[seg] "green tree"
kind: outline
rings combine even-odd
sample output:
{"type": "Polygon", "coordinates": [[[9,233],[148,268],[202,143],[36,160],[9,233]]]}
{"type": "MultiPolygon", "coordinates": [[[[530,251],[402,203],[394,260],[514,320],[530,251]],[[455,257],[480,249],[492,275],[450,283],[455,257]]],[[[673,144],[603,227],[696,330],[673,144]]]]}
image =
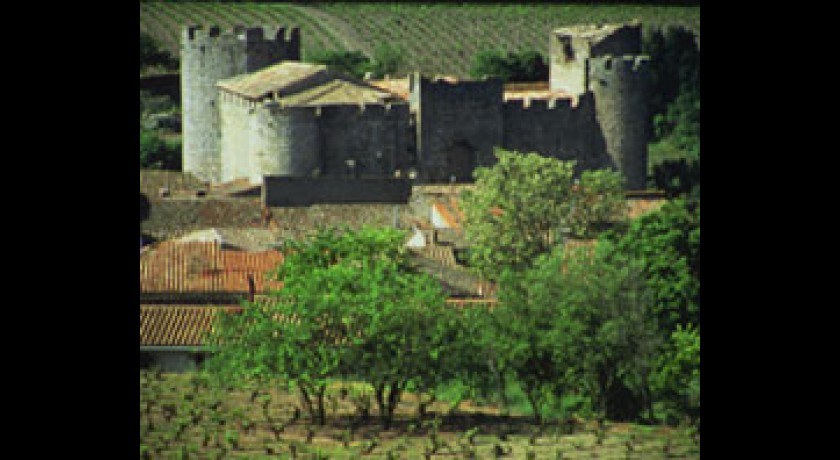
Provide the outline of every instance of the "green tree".
{"type": "Polygon", "coordinates": [[[560,396],[572,388],[591,398],[598,412],[610,419],[635,419],[646,405],[650,409],[649,379],[659,339],[655,318],[650,313],[649,293],[645,284],[640,261],[615,252],[610,244],[600,243],[593,247],[557,248],[549,255],[542,257],[534,267],[523,274],[518,283],[503,285],[500,297],[511,308],[519,311],[517,318],[526,323],[522,330],[508,337],[506,347],[511,350],[521,349],[538,360],[513,361],[511,365],[526,391],[536,383],[546,389],[552,388],[560,396]],[[515,285],[513,297],[501,294],[515,285]],[[546,368],[536,369],[540,361],[546,368]]]}
{"type": "Polygon", "coordinates": [[[602,235],[602,239],[613,243],[616,251],[644,261],[644,277],[652,295],[653,309],[665,340],[679,326],[686,327],[690,324],[700,325],[700,202],[683,197],[667,203],[657,211],[636,219],[623,231],[611,231],[602,235]]]}
{"type": "Polygon", "coordinates": [[[148,130],[141,128],[139,134],[139,156],[140,168],[162,169],[169,170],[181,170],[182,166],[181,145],[179,142],[168,142],[164,140],[153,130],[148,130]]]}
{"type": "Polygon", "coordinates": [[[411,382],[430,381],[428,376],[444,364],[447,357],[447,313],[441,288],[431,277],[411,270],[403,243],[405,234],[392,229],[363,228],[358,231],[324,229],[305,241],[290,241],[284,247],[285,260],[274,273],[274,277],[284,283],[284,288],[271,294],[270,301],[257,305],[247,305],[242,314],[223,317],[218,324],[215,340],[219,351],[211,361],[211,367],[223,376],[242,377],[280,376],[299,390],[305,410],[322,425],[326,418],[325,393],[328,380],[339,378],[359,378],[371,384],[385,425],[389,425],[404,389],[411,382]]]}
{"type": "Polygon", "coordinates": [[[500,280],[499,305],[490,315],[492,327],[486,345],[492,356],[494,366],[497,370],[499,382],[499,392],[504,394],[506,376],[511,375],[521,387],[531,407],[535,422],[542,423],[542,408],[550,394],[562,394],[567,387],[571,362],[565,361],[571,354],[560,352],[568,349],[574,344],[567,342],[577,336],[571,332],[558,332],[570,323],[561,321],[556,301],[557,295],[552,284],[547,284],[543,273],[536,270],[521,272],[506,270],[500,280]]]}
{"type": "Polygon", "coordinates": [[[360,51],[330,50],[318,51],[310,53],[305,59],[308,62],[326,65],[331,69],[358,78],[363,78],[367,72],[371,71],[372,64],[369,58],[360,51]]]}
{"type": "Polygon", "coordinates": [[[140,31],[139,45],[140,59],[140,71],[147,67],[162,66],[167,69],[172,69],[177,67],[177,60],[173,58],[169,52],[162,50],[156,41],[149,35],[140,31]]]}
{"type": "Polygon", "coordinates": [[[605,233],[602,239],[613,243],[614,250],[618,253],[644,261],[642,265],[643,276],[651,296],[651,312],[658,324],[658,334],[663,345],[657,352],[656,372],[651,376],[650,387],[652,397],[663,411],[666,421],[672,421],[680,414],[695,418],[699,415],[699,402],[700,288],[700,200],[680,198],[669,202],[659,210],[635,220],[625,230],[605,233]]]}
{"type": "Polygon", "coordinates": [[[619,173],[610,171],[583,171],[576,185],[574,174],[575,162],[545,157],[535,153],[525,154],[498,149],[494,152],[498,161],[493,167],[478,167],[474,173],[476,180],[474,189],[465,191],[462,198],[466,234],[471,244],[470,263],[481,275],[496,280],[504,267],[519,270],[528,268],[539,255],[547,253],[566,236],[587,237],[593,234],[596,224],[622,218],[624,204],[619,173]]]}
{"type": "Polygon", "coordinates": [[[372,60],[369,69],[373,78],[383,78],[387,75],[392,76],[396,75],[403,61],[403,54],[402,49],[395,45],[387,43],[382,43],[375,48],[372,60]]]}
{"type": "Polygon", "coordinates": [[[485,76],[499,78],[505,82],[528,82],[545,81],[549,78],[548,67],[542,55],[535,51],[528,51],[517,53],[488,50],[482,50],[475,55],[469,73],[471,78],[481,78],[485,76]]]}
{"type": "Polygon", "coordinates": [[[656,399],[663,408],[665,421],[672,423],[677,422],[677,416],[686,415],[696,420],[700,413],[700,332],[698,327],[690,324],[685,327],[678,325],[676,330],[671,333],[670,340],[665,343],[655,365],[656,370],[651,376],[651,387],[656,399]]]}
{"type": "Polygon", "coordinates": [[[651,113],[655,115],[664,115],[668,110],[669,105],[676,100],[681,93],[700,90],[700,53],[695,36],[692,32],[681,27],[671,26],[664,31],[660,29],[654,29],[645,35],[642,44],[643,53],[649,55],[651,59],[650,67],[651,81],[651,86],[657,89],[651,96],[651,113]]]}

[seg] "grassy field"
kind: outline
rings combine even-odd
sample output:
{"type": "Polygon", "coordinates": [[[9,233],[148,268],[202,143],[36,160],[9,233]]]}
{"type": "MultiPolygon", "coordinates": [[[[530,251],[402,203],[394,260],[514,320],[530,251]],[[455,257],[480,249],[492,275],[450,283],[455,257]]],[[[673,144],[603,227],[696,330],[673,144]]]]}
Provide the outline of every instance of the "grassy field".
{"type": "MultiPolygon", "coordinates": [[[[270,388],[247,387],[240,389],[226,389],[207,384],[198,373],[168,374],[140,370],[140,458],[251,458],[345,459],[358,458],[402,459],[446,458],[575,459],[637,459],[666,458],[699,459],[699,436],[681,428],[639,425],[607,422],[599,428],[597,423],[578,419],[573,423],[548,423],[540,428],[524,415],[500,416],[498,408],[463,402],[453,414],[449,404],[438,402],[430,406],[428,416],[421,422],[416,417],[416,395],[405,395],[398,408],[394,425],[385,431],[374,414],[365,421],[356,415],[368,396],[363,385],[334,384],[328,392],[327,425],[310,425],[305,415],[296,416],[297,397],[275,384],[270,388]]],[[[375,405],[371,405],[371,414],[376,413],[375,405]]]]}
{"type": "Polygon", "coordinates": [[[339,3],[310,6],[287,4],[173,3],[140,3],[140,30],[151,35],[177,58],[179,52],[180,28],[189,24],[218,25],[224,28],[237,24],[250,25],[282,25],[301,28],[303,58],[317,50],[359,50],[371,57],[378,44],[387,43],[401,48],[404,61],[399,69],[401,73],[418,70],[428,75],[443,74],[467,77],[474,54],[484,49],[512,51],[536,50],[547,56],[551,29],[571,24],[618,22],[639,19],[646,27],[681,26],[700,34],[700,8],[626,5],[472,4],[373,4],[339,3]]]}

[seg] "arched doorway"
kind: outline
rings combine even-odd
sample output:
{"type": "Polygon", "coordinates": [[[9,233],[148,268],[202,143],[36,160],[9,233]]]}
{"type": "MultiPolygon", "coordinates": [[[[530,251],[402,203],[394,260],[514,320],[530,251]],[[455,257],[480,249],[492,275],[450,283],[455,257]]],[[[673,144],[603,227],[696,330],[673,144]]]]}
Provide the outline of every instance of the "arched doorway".
{"type": "Polygon", "coordinates": [[[473,181],[472,172],[475,166],[476,155],[474,147],[468,142],[463,140],[453,141],[448,148],[446,152],[446,179],[450,180],[453,176],[457,182],[473,181]]]}

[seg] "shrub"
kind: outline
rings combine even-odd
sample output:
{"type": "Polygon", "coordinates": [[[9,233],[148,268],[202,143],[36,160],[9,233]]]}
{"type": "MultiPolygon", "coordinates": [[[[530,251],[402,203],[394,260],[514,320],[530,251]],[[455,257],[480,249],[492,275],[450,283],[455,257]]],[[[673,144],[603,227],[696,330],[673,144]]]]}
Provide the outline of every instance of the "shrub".
{"type": "Polygon", "coordinates": [[[181,170],[182,166],[181,149],[181,142],[166,141],[159,136],[155,131],[140,129],[140,167],[144,168],[174,170],[181,170]]]}
{"type": "Polygon", "coordinates": [[[469,73],[472,78],[481,78],[486,76],[499,78],[506,82],[526,82],[547,81],[549,74],[548,67],[542,55],[535,51],[527,51],[519,53],[504,53],[500,51],[486,50],[476,53],[469,73]]]}

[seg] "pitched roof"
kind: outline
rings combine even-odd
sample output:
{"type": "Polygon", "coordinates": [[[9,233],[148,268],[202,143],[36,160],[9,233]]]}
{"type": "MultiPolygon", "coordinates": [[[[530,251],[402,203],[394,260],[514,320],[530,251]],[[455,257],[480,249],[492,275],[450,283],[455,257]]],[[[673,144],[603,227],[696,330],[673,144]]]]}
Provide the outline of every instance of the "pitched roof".
{"type": "Polygon", "coordinates": [[[284,105],[295,106],[345,105],[376,104],[402,101],[402,98],[391,92],[330,70],[325,65],[319,65],[288,61],[255,72],[220,81],[217,86],[226,91],[248,99],[257,100],[275,96],[277,101],[284,105]]]}
{"type": "Polygon", "coordinates": [[[211,330],[214,317],[217,312],[240,312],[243,307],[235,306],[188,305],[140,305],[140,346],[200,346],[205,344],[204,339],[211,330]]]}
{"type": "Polygon", "coordinates": [[[301,106],[372,104],[379,104],[397,100],[393,94],[366,86],[361,85],[342,79],[335,79],[321,85],[306,89],[294,94],[278,98],[280,102],[286,105],[301,106]]]}
{"type": "Polygon", "coordinates": [[[408,100],[410,96],[410,90],[409,77],[399,79],[368,80],[368,83],[376,87],[397,95],[404,100],[408,100]]]}
{"type": "Polygon", "coordinates": [[[160,292],[175,293],[245,293],[249,292],[248,275],[253,275],[255,292],[264,292],[268,289],[278,289],[282,287],[282,282],[267,279],[265,273],[282,263],[283,257],[279,251],[271,250],[255,252],[248,252],[222,249],[217,242],[184,242],[166,241],[154,245],[140,255],[140,293],[160,292]]]}
{"type": "Polygon", "coordinates": [[[229,79],[222,80],[217,83],[218,87],[228,91],[248,98],[255,99],[270,95],[275,92],[283,93],[296,86],[305,85],[310,86],[329,79],[327,66],[290,61],[286,61],[279,64],[267,67],[255,72],[239,75],[229,79]]]}

